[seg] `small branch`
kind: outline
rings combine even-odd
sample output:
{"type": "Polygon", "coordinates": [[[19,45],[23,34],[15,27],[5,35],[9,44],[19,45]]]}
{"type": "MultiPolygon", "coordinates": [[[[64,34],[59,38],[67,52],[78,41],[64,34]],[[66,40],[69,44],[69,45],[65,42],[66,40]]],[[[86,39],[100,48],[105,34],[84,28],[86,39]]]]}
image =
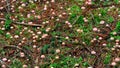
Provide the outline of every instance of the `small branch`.
{"type": "Polygon", "coordinates": [[[35,24],[30,24],[17,22],[14,22],[12,23],[21,25],[30,26],[41,27],[41,25],[35,24]]]}
{"type": "Polygon", "coordinates": [[[7,19],[3,18],[0,18],[0,20],[6,21],[5,20],[7,19]]]}
{"type": "Polygon", "coordinates": [[[2,47],[5,48],[16,48],[20,50],[23,50],[21,48],[13,45],[6,45],[2,47]]]}
{"type": "Polygon", "coordinates": [[[26,53],[26,50],[17,46],[13,45],[9,45],[5,44],[7,45],[3,46],[3,48],[12,48],[17,49],[24,52],[24,54],[25,52],[27,56],[30,57],[30,53],[29,55],[27,51],[26,53]]]}
{"type": "Polygon", "coordinates": [[[32,52],[27,50],[23,48],[18,47],[18,46],[13,45],[9,45],[5,44],[7,45],[3,46],[3,48],[12,48],[17,49],[24,52],[26,55],[29,60],[30,58],[31,66],[35,65],[34,64],[34,61],[32,57],[32,52]]]}
{"type": "Polygon", "coordinates": [[[10,13],[10,6],[9,2],[11,1],[7,0],[6,0],[7,4],[8,5],[6,10],[7,10],[8,13],[10,13]]]}
{"type": "MultiPolygon", "coordinates": [[[[35,24],[30,24],[18,22],[14,22],[12,23],[21,25],[30,26],[41,27],[43,25],[35,24]]],[[[7,19],[3,18],[0,18],[0,20],[6,21],[5,20],[7,19]]]]}

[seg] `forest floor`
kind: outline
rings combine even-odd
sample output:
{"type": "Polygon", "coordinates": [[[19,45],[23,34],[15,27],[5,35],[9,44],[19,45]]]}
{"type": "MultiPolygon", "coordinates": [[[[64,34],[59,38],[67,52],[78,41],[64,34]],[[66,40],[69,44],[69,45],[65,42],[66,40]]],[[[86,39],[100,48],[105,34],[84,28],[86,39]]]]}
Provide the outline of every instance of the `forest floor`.
{"type": "Polygon", "coordinates": [[[0,5],[0,68],[120,68],[120,7],[120,1],[118,0],[64,0],[39,0],[41,1],[33,0],[1,0],[0,5]]]}

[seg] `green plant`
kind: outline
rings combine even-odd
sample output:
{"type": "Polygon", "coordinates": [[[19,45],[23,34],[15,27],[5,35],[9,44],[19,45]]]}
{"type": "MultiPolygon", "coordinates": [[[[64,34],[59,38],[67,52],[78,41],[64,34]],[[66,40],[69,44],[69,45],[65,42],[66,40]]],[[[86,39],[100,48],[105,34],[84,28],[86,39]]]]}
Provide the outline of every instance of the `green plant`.
{"type": "Polygon", "coordinates": [[[19,22],[25,21],[27,19],[23,17],[20,17],[19,20],[19,22]]]}
{"type": "MultiPolygon", "coordinates": [[[[20,33],[21,30],[22,32],[22,26],[18,25],[15,27],[17,27],[17,31],[14,32],[14,34],[19,35],[20,33]]],[[[26,33],[26,32],[25,31],[25,33],[26,33]]]]}
{"type": "Polygon", "coordinates": [[[59,68],[60,66],[56,63],[54,63],[50,65],[50,67],[59,68]]]}
{"type": "Polygon", "coordinates": [[[82,25],[84,24],[84,19],[83,21],[84,16],[80,15],[79,17],[78,15],[78,19],[76,14],[71,14],[69,19],[70,23],[82,25]]]}
{"type": "Polygon", "coordinates": [[[10,18],[10,14],[7,14],[6,16],[5,25],[5,29],[8,30],[10,29],[10,24],[11,26],[12,20],[10,18]]]}
{"type": "Polygon", "coordinates": [[[81,63],[83,59],[81,58],[83,57],[75,58],[69,56],[63,57],[65,56],[61,56],[62,58],[58,61],[60,62],[50,64],[50,67],[59,68],[61,68],[62,65],[62,68],[73,68],[76,63],[81,63]]]}
{"type": "Polygon", "coordinates": [[[120,21],[118,21],[116,27],[116,31],[120,31],[120,21]]]}
{"type": "Polygon", "coordinates": [[[114,21],[114,19],[111,15],[110,17],[109,15],[108,22],[110,22],[110,23],[114,21]]]}
{"type": "Polygon", "coordinates": [[[94,15],[95,24],[99,24],[100,20],[101,21],[100,17],[96,15],[95,17],[94,15]]]}
{"type": "Polygon", "coordinates": [[[103,16],[107,15],[107,12],[108,8],[104,8],[106,9],[100,9],[101,15],[103,16]]]}
{"type": "Polygon", "coordinates": [[[20,30],[14,32],[16,33],[14,34],[19,35],[20,34],[20,30]]]}
{"type": "Polygon", "coordinates": [[[89,66],[88,62],[84,62],[83,65],[83,66],[88,67],[89,66]]]}
{"type": "Polygon", "coordinates": [[[107,44],[107,47],[110,48],[113,46],[111,44],[107,44]]]}
{"type": "Polygon", "coordinates": [[[114,0],[114,1],[117,5],[119,2],[119,0],[114,0]]]}
{"type": "Polygon", "coordinates": [[[77,14],[78,13],[81,11],[80,7],[76,5],[72,5],[74,6],[71,6],[70,11],[71,9],[71,13],[77,14]]]}
{"type": "Polygon", "coordinates": [[[45,54],[48,53],[48,48],[50,48],[50,45],[47,44],[45,45],[44,46],[41,50],[41,54],[45,54]]]}
{"type": "Polygon", "coordinates": [[[27,2],[27,0],[22,0],[23,2],[27,2]]]}
{"type": "MultiPolygon", "coordinates": [[[[76,21],[78,14],[81,10],[79,6],[75,5],[73,5],[73,7],[72,5],[70,9],[71,13],[71,14],[68,20],[69,20],[69,22],[73,23],[75,19],[76,21]]],[[[82,18],[82,14],[81,16],[79,16],[78,20],[75,22],[79,23],[82,23],[83,22],[82,18]]]]}
{"type": "Polygon", "coordinates": [[[49,44],[53,47],[55,47],[55,37],[52,37],[50,41],[51,43],[49,44]]]}
{"type": "Polygon", "coordinates": [[[103,60],[104,64],[109,64],[111,60],[111,55],[109,54],[108,53],[105,57],[104,62],[103,60]]]}
{"type": "Polygon", "coordinates": [[[4,33],[1,29],[0,32],[0,34],[3,34],[4,33]]]}
{"type": "Polygon", "coordinates": [[[80,15],[77,21],[75,22],[79,24],[84,24],[84,19],[83,21],[84,16],[80,15]]]}
{"type": "Polygon", "coordinates": [[[36,4],[34,3],[29,3],[29,5],[28,5],[30,9],[32,9],[36,7],[36,4]]]}
{"type": "Polygon", "coordinates": [[[90,23],[89,26],[80,26],[80,29],[83,29],[83,31],[80,35],[80,36],[83,42],[84,41],[88,46],[90,43],[90,41],[92,37],[91,36],[92,32],[91,34],[92,26],[90,23]]]}
{"type": "Polygon", "coordinates": [[[21,68],[22,66],[22,62],[21,64],[20,60],[16,59],[14,59],[10,65],[10,68],[21,68]]]}
{"type": "Polygon", "coordinates": [[[1,55],[5,55],[5,50],[2,48],[0,48],[0,53],[1,55]]]}
{"type": "Polygon", "coordinates": [[[10,39],[11,35],[10,34],[6,34],[5,37],[8,39],[10,39]]]}
{"type": "Polygon", "coordinates": [[[57,31],[53,31],[51,34],[54,36],[58,35],[58,36],[62,34],[61,32],[57,31]]]}
{"type": "Polygon", "coordinates": [[[116,36],[114,36],[114,38],[120,40],[120,36],[118,35],[116,36]]]}
{"type": "Polygon", "coordinates": [[[71,14],[69,18],[69,22],[73,23],[74,21],[77,17],[76,16],[78,15],[74,14],[71,14]]]}

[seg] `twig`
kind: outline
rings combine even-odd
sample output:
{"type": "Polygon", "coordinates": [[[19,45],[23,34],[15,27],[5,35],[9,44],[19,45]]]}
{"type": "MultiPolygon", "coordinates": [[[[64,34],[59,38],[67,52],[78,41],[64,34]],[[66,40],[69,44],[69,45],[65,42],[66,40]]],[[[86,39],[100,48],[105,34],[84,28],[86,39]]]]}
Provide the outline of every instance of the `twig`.
{"type": "Polygon", "coordinates": [[[9,2],[11,1],[7,0],[6,1],[8,6],[7,7],[9,8],[6,9],[9,14],[10,12],[10,6],[9,2]]]}
{"type": "Polygon", "coordinates": [[[30,24],[17,22],[13,22],[13,23],[21,25],[30,26],[41,27],[41,25],[37,24],[30,24]]]}
{"type": "Polygon", "coordinates": [[[5,20],[7,19],[3,18],[0,18],[0,20],[6,21],[5,20]]]}
{"type": "Polygon", "coordinates": [[[3,6],[3,8],[4,8],[8,6],[9,6],[8,8],[10,9],[10,3],[11,4],[15,1],[9,2],[11,1],[5,0],[7,1],[7,5],[3,6]]]}
{"type": "MultiPolygon", "coordinates": [[[[41,27],[43,25],[35,24],[30,24],[18,22],[14,22],[12,23],[21,25],[30,26],[41,27]]],[[[7,20],[4,18],[0,18],[0,20],[5,20],[3,21],[7,20]]]]}
{"type": "Polygon", "coordinates": [[[24,54],[25,52],[27,56],[30,57],[30,53],[29,55],[27,51],[26,53],[26,50],[17,46],[13,45],[9,45],[5,44],[7,45],[3,46],[3,48],[14,48],[24,52],[24,54]]]}
{"type": "Polygon", "coordinates": [[[28,58],[29,59],[31,60],[31,66],[33,66],[34,65],[34,61],[32,57],[31,56],[31,52],[26,50],[26,49],[18,47],[18,46],[13,45],[9,45],[5,44],[7,45],[3,46],[3,48],[14,48],[24,52],[28,58]]]}

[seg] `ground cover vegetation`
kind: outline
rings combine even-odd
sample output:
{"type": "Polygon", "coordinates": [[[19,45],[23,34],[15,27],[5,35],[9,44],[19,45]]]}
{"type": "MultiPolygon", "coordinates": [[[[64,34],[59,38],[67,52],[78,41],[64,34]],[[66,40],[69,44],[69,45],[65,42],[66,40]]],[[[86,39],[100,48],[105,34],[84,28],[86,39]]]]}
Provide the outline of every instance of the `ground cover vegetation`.
{"type": "Polygon", "coordinates": [[[119,68],[120,66],[120,7],[120,1],[118,0],[1,0],[0,3],[0,68],[119,68]]]}

